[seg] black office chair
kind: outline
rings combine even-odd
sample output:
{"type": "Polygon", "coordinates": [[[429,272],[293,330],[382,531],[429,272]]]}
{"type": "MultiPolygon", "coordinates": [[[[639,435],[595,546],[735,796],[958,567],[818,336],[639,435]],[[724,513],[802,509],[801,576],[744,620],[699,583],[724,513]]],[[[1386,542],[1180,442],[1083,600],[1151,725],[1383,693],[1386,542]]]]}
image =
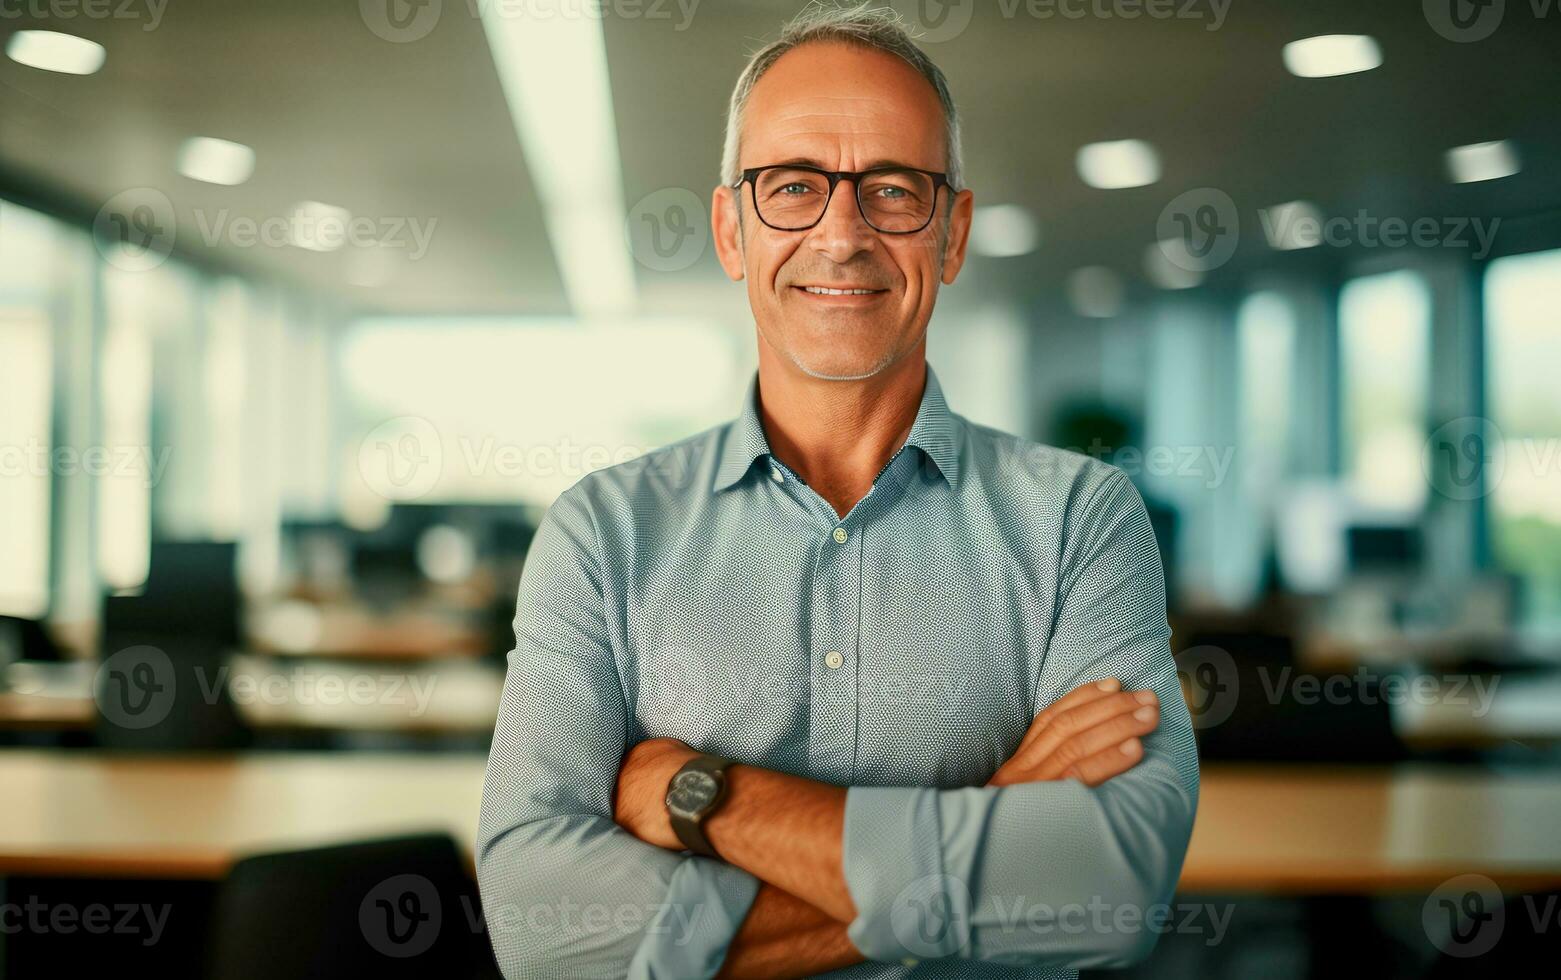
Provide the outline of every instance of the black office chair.
{"type": "Polygon", "coordinates": [[[448,835],[432,834],[252,857],[237,862],[219,889],[213,912],[208,974],[226,980],[272,980],[276,978],[499,978],[485,929],[472,924],[482,922],[477,892],[453,840],[448,835]]]}
{"type": "Polygon", "coordinates": [[[154,751],[234,750],[250,746],[253,736],[241,719],[227,689],[227,654],[239,641],[239,595],[235,570],[236,548],[232,542],[192,541],[157,541],[152,544],[148,579],[139,595],[106,595],[102,609],[102,657],[105,662],[96,679],[95,697],[100,716],[95,729],[97,743],[101,748],[154,751]]]}

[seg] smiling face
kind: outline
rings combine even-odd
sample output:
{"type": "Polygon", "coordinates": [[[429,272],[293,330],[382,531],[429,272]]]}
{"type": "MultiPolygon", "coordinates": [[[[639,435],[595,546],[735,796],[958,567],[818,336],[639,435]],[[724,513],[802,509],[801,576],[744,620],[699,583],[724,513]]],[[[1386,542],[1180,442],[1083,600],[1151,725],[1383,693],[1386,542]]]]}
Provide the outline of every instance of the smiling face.
{"type": "MultiPolygon", "coordinates": [[[[963,263],[972,205],[970,191],[939,190],[934,218],[924,230],[911,234],[882,234],[866,224],[857,205],[855,184],[840,182],[820,223],[804,231],[779,231],[762,224],[754,210],[751,185],[714,191],[712,218],[719,257],[730,278],[745,280],[759,335],[761,363],[776,358],[817,379],[869,378],[924,352],[924,337],[940,283],[953,283],[963,263]]],[[[742,123],[740,166],[746,168],[797,162],[832,171],[862,171],[884,166],[906,166],[940,173],[947,169],[944,116],[934,88],[912,66],[892,54],[838,42],[812,42],[787,52],[761,77],[750,95],[742,123]]]]}

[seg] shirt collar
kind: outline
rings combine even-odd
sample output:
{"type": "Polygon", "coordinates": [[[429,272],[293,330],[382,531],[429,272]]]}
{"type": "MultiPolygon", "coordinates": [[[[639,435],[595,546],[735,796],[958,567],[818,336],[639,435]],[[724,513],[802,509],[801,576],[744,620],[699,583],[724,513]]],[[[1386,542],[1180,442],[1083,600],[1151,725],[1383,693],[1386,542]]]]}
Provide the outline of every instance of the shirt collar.
{"type": "MultiPolygon", "coordinates": [[[[933,368],[928,364],[924,390],[917,414],[906,440],[906,446],[916,446],[934,463],[942,476],[951,484],[957,484],[960,464],[958,439],[961,419],[949,410],[933,368]]],[[[741,415],[728,425],[712,489],[719,493],[738,483],[747,475],[755,460],[770,455],[770,448],[763,430],[758,409],[758,377],[756,372],[748,384],[741,415]]]]}

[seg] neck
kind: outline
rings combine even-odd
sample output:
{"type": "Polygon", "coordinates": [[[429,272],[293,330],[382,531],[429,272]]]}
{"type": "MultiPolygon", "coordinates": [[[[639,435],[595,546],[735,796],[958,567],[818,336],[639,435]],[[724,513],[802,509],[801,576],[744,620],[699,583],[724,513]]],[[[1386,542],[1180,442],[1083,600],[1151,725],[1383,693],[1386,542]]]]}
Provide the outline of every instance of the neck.
{"type": "Polygon", "coordinates": [[[759,413],[772,453],[799,475],[843,517],[871,488],[874,479],[891,457],[903,446],[917,414],[927,377],[924,342],[885,370],[864,379],[828,380],[809,376],[761,342],[759,354],[759,413]]]}

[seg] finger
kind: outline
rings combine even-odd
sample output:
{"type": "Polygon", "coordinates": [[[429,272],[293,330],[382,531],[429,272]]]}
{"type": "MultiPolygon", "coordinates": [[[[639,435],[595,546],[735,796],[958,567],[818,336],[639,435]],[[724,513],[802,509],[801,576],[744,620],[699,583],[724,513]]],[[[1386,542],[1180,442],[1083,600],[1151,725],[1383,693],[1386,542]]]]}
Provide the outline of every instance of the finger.
{"type": "Polygon", "coordinates": [[[1135,737],[1108,747],[1075,763],[1064,772],[1062,777],[1075,779],[1092,788],[1129,770],[1143,758],[1143,748],[1140,739],[1135,737]]]}
{"type": "Polygon", "coordinates": [[[1112,677],[1081,685],[1075,688],[1045,708],[1036,715],[1014,755],[1025,749],[1047,726],[1051,718],[1060,713],[1118,692],[1122,687],[1119,679],[1112,677]]]}
{"type": "Polygon", "coordinates": [[[1055,752],[1060,745],[1079,734],[1120,715],[1128,714],[1146,707],[1157,707],[1157,698],[1152,691],[1124,692],[1100,696],[1053,717],[1029,744],[1020,749],[1036,763],[1055,752]]]}
{"type": "Polygon", "coordinates": [[[1146,704],[1131,714],[1120,715],[1075,736],[1051,754],[1037,761],[1035,767],[1042,780],[1062,778],[1070,766],[1078,761],[1120,744],[1129,739],[1147,735],[1157,727],[1159,718],[1158,710],[1146,704]]]}

